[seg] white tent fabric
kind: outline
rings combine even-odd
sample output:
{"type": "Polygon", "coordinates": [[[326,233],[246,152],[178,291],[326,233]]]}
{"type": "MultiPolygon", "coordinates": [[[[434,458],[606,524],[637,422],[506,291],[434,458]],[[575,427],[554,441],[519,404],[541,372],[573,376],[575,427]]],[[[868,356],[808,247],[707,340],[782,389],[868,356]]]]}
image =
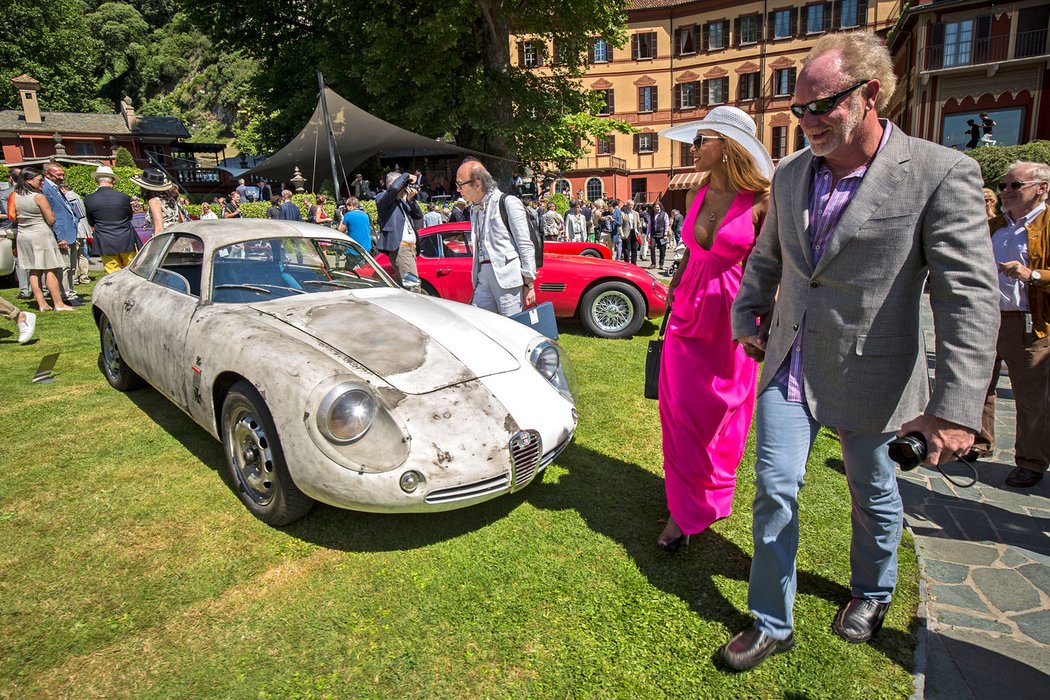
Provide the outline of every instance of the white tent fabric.
{"type": "MultiPolygon", "coordinates": [[[[339,163],[347,172],[376,153],[387,150],[410,154],[417,151],[420,156],[461,154],[488,157],[484,154],[419,135],[389,123],[363,110],[326,87],[325,94],[334,136],[336,156],[339,163]]],[[[321,98],[307,124],[288,144],[260,164],[248,171],[246,175],[263,177],[273,180],[290,180],[296,165],[306,178],[331,179],[327,136],[324,121],[321,98]]]]}

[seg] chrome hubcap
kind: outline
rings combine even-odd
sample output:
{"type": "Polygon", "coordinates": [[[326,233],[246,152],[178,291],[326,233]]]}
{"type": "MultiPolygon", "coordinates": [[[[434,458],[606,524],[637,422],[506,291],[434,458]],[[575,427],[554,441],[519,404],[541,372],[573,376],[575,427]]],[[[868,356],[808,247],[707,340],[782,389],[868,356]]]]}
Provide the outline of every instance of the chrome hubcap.
{"type": "Polygon", "coordinates": [[[107,371],[111,376],[116,377],[120,374],[121,361],[119,352],[111,326],[107,321],[104,325],[102,335],[102,347],[103,361],[107,371]]]}
{"type": "Polygon", "coordinates": [[[245,408],[239,408],[232,418],[231,438],[236,471],[241,486],[253,501],[260,505],[267,505],[273,500],[275,488],[275,475],[269,442],[259,421],[245,408]]]}
{"type": "Polygon", "coordinates": [[[612,333],[621,331],[627,327],[631,320],[633,307],[631,300],[624,292],[617,290],[610,290],[599,295],[592,304],[593,316],[596,324],[602,331],[612,333]]]}

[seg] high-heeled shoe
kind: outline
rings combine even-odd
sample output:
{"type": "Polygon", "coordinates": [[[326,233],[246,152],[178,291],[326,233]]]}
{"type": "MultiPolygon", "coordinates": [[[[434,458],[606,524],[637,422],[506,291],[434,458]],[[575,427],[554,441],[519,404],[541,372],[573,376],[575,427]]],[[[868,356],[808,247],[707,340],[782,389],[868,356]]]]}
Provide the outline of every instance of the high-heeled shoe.
{"type": "Polygon", "coordinates": [[[687,547],[690,541],[690,535],[683,534],[676,537],[666,539],[660,538],[657,542],[657,547],[662,550],[671,553],[678,552],[683,545],[687,547]]]}

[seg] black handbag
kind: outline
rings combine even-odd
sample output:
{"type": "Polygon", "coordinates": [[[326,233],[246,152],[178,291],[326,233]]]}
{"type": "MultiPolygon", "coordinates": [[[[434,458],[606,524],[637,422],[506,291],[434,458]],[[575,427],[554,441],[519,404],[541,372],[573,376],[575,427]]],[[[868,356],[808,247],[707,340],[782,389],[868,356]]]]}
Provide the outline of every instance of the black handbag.
{"type": "Polygon", "coordinates": [[[658,339],[649,341],[647,350],[645,372],[644,396],[648,399],[658,399],[658,390],[663,341],[670,311],[670,304],[668,304],[659,330],[658,339]]]}

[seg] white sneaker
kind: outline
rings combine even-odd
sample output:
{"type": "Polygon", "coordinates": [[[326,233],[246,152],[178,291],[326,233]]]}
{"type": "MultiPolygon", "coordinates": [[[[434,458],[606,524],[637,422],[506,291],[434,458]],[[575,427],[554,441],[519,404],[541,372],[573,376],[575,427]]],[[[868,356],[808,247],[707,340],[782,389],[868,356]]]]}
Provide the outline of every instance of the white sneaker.
{"type": "Polygon", "coordinates": [[[19,333],[17,342],[20,344],[25,344],[33,337],[36,325],[36,314],[29,312],[23,312],[26,320],[17,322],[19,333]]]}

